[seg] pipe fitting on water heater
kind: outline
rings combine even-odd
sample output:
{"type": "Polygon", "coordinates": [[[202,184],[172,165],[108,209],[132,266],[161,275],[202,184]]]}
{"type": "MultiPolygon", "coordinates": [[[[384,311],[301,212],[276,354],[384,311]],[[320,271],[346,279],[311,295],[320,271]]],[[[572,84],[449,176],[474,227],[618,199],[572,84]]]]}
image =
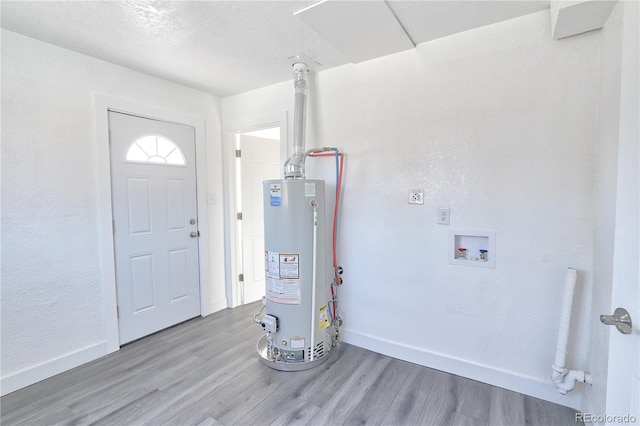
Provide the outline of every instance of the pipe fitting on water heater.
{"type": "Polygon", "coordinates": [[[308,87],[307,80],[308,66],[304,63],[298,62],[293,64],[295,97],[294,106],[293,141],[293,152],[290,158],[286,161],[285,166],[284,175],[285,179],[305,179],[305,145],[306,123],[306,103],[308,87]]]}

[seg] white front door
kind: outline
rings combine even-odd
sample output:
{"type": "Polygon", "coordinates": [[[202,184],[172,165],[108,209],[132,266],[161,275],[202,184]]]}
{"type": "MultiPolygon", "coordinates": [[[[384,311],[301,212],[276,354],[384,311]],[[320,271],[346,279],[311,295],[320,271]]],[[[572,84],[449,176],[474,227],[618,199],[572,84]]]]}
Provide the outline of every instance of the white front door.
{"type": "Polygon", "coordinates": [[[280,178],[280,141],[241,134],[240,142],[241,154],[241,170],[242,250],[242,269],[243,279],[240,299],[241,303],[248,303],[259,300],[265,295],[264,254],[263,180],[280,178]]]}
{"type": "Polygon", "coordinates": [[[117,293],[120,343],[123,344],[200,315],[200,298],[195,156],[195,133],[193,127],[113,112],[109,112],[109,127],[117,293]]]}

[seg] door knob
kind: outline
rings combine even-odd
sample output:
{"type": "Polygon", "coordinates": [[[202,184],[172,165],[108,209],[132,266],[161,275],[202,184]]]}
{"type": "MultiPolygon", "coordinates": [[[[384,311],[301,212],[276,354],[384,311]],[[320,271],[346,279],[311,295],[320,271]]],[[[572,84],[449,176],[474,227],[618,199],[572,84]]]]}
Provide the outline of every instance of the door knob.
{"type": "Polygon", "coordinates": [[[629,314],[627,310],[618,306],[615,310],[613,315],[600,315],[600,320],[603,324],[608,325],[615,325],[618,331],[623,334],[631,334],[632,330],[632,322],[629,314]]]}
{"type": "Polygon", "coordinates": [[[200,236],[200,232],[198,231],[193,231],[190,233],[190,237],[192,238],[196,238],[200,236]]]}

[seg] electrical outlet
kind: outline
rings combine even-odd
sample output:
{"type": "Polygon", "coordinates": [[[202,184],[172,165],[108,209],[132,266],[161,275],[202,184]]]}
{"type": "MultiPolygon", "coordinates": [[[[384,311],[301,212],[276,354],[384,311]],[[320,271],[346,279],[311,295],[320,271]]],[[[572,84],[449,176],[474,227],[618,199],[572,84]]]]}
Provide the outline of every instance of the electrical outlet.
{"type": "Polygon", "coordinates": [[[446,207],[441,207],[439,208],[438,209],[438,224],[447,225],[451,224],[450,223],[450,208],[446,207]]]}
{"type": "Polygon", "coordinates": [[[424,194],[423,190],[410,190],[409,193],[409,201],[408,199],[409,204],[420,204],[420,205],[424,204],[424,194]]]}

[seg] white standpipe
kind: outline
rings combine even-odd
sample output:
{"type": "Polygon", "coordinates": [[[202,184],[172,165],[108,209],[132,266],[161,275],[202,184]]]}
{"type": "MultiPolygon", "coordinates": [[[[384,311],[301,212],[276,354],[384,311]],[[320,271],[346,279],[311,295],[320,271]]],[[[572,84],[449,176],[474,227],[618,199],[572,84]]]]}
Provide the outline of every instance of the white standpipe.
{"type": "Polygon", "coordinates": [[[567,272],[564,292],[556,350],[555,358],[552,367],[552,380],[558,391],[563,395],[574,389],[576,382],[591,384],[592,380],[591,375],[581,370],[568,370],[565,366],[570,328],[571,317],[577,276],[577,269],[569,268],[567,272]]]}

